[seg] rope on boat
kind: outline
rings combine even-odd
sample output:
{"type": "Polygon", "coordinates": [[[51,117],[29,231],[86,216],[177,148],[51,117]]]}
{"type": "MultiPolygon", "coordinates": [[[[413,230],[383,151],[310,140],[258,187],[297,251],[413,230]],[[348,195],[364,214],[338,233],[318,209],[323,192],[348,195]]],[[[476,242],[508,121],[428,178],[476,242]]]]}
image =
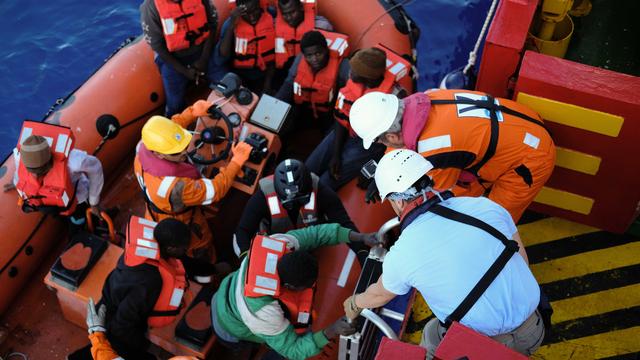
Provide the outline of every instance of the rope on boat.
{"type": "Polygon", "coordinates": [[[487,29],[495,11],[496,5],[497,7],[498,0],[493,0],[486,17],[482,28],[478,38],[476,41],[474,48],[469,54],[468,62],[467,63],[463,70],[463,74],[467,75],[468,71],[472,69],[476,62],[477,58],[477,54],[480,46],[485,35],[487,29]]]}

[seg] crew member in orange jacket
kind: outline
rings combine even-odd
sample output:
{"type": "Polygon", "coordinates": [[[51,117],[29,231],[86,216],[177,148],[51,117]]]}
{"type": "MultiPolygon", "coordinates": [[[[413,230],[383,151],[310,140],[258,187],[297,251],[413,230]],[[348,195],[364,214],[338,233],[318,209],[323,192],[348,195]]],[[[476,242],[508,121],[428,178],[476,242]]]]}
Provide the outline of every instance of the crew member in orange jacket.
{"type": "Polygon", "coordinates": [[[230,4],[236,3],[228,19],[223,23],[219,42],[216,46],[216,54],[218,63],[224,63],[232,60],[232,65],[234,72],[238,73],[249,88],[255,92],[269,92],[275,71],[275,40],[274,17],[267,9],[262,7],[260,0],[229,0],[230,4]]]}
{"type": "Polygon", "coordinates": [[[199,259],[205,259],[211,261],[215,259],[212,235],[201,208],[223,198],[232,185],[233,181],[250,154],[252,147],[244,142],[239,143],[233,147],[233,157],[225,168],[221,168],[219,174],[212,179],[203,177],[195,166],[187,161],[187,148],[191,140],[192,135],[182,127],[192,121],[194,117],[182,115],[192,112],[192,106],[183,113],[174,117],[175,122],[160,116],[155,116],[149,119],[142,129],[142,142],[138,145],[134,165],[134,170],[147,202],[146,218],[158,221],[170,217],[175,218],[189,225],[192,233],[189,255],[199,259]]]}
{"type": "Polygon", "coordinates": [[[351,110],[351,124],[354,130],[363,141],[363,146],[367,148],[376,141],[393,148],[406,148],[419,152],[436,167],[429,174],[435,181],[435,188],[442,190],[452,188],[456,195],[477,196],[487,192],[489,198],[506,208],[516,223],[552,174],[556,155],[555,146],[539,115],[529,108],[509,99],[495,98],[485,93],[465,90],[436,90],[412,95],[400,101],[396,96],[380,93],[367,94],[355,102],[351,110]]]}
{"type": "Polygon", "coordinates": [[[379,160],[384,152],[384,145],[375,145],[369,149],[362,148],[360,141],[351,128],[349,121],[349,111],[352,103],[362,95],[374,91],[381,91],[391,93],[402,97],[407,93],[397,84],[398,80],[407,74],[409,64],[397,54],[376,47],[361,50],[354,54],[350,60],[350,77],[345,86],[340,89],[337,96],[334,112],[336,122],[333,131],[327,135],[309,157],[305,163],[310,170],[318,175],[321,181],[336,190],[358,175],[362,166],[371,159],[379,160]]]}

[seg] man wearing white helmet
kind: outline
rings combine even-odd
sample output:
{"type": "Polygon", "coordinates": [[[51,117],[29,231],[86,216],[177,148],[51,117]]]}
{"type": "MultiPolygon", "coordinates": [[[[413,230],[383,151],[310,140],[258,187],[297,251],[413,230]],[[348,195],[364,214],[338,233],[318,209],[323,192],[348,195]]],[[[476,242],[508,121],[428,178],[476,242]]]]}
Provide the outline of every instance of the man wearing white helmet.
{"type": "Polygon", "coordinates": [[[536,112],[525,106],[509,99],[495,98],[485,93],[465,90],[437,90],[424,93],[416,93],[402,100],[392,95],[375,92],[364,95],[353,104],[350,115],[352,128],[363,141],[363,146],[367,148],[377,141],[391,148],[406,148],[418,152],[431,162],[436,169],[431,173],[436,189],[451,189],[456,195],[479,196],[487,192],[489,198],[506,208],[516,222],[550,177],[555,163],[555,146],[540,117],[536,112]]]}
{"type": "Polygon", "coordinates": [[[450,192],[438,193],[431,188],[432,180],[426,173],[433,169],[432,164],[414,151],[403,149],[387,153],[381,160],[375,173],[375,179],[382,199],[388,199],[401,220],[401,235],[385,257],[381,278],[364,292],[348,298],[344,303],[347,316],[352,319],[358,316],[362,309],[380,307],[398,295],[404,295],[414,287],[421,293],[436,317],[425,326],[421,345],[427,348],[431,358],[451,321],[456,321],[521,353],[530,356],[540,345],[544,336],[544,326],[537,308],[539,297],[538,285],[527,264],[527,257],[513,221],[506,210],[494,202],[484,197],[453,197],[450,192]]]}

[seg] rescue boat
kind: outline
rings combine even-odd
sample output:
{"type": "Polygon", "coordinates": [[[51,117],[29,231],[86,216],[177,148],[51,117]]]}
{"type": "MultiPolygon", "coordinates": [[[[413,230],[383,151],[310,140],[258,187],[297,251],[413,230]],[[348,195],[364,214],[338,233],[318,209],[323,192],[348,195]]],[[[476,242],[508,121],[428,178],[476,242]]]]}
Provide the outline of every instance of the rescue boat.
{"type": "MultiPolygon", "coordinates": [[[[144,202],[132,171],[134,149],[140,138],[141,127],[150,116],[164,112],[164,95],[160,75],[153,60],[153,52],[140,36],[126,42],[79,88],[67,97],[42,120],[48,123],[70,127],[76,136],[75,147],[98,157],[102,163],[106,180],[101,201],[106,207],[119,209],[119,214],[114,220],[116,232],[121,231],[130,215],[144,215],[144,202]]],[[[0,218],[5,236],[0,244],[0,286],[2,293],[0,300],[0,314],[17,309],[10,304],[26,286],[42,286],[41,279],[31,277],[38,268],[50,266],[49,259],[59,253],[66,241],[64,220],[38,213],[24,214],[15,206],[16,192],[7,192],[0,195],[7,206],[0,208],[0,218]]],[[[358,0],[341,1],[325,0],[318,3],[318,13],[328,18],[336,30],[351,36],[351,50],[381,44],[410,61],[414,60],[416,35],[404,10],[400,7],[377,1],[367,1],[367,11],[362,11],[363,2],[358,0]],[[355,13],[360,14],[356,19],[351,16],[355,13]]],[[[344,245],[318,251],[322,277],[317,284],[316,309],[318,315],[313,327],[321,330],[341,314],[341,300],[352,293],[359,274],[359,266],[352,252],[344,245]]],[[[83,326],[84,308],[88,295],[98,299],[103,281],[122,251],[116,245],[110,245],[95,266],[80,286],[72,290],[60,287],[47,276],[47,286],[56,290],[64,317],[75,325],[83,326]]],[[[240,181],[217,209],[225,209],[224,217],[214,214],[212,221],[216,229],[216,241],[223,247],[230,247],[234,224],[238,220],[247,197],[255,188],[256,178],[252,187],[240,181]]],[[[362,200],[363,192],[351,184],[342,194],[354,204],[349,212],[361,231],[373,231],[392,213],[387,208],[381,212],[379,224],[372,222],[369,216],[361,214],[354,202],[362,200]]],[[[156,344],[178,354],[188,354],[190,350],[172,340],[175,323],[169,331],[160,331],[150,335],[156,344]]],[[[9,182],[15,170],[13,159],[9,153],[1,168],[0,177],[4,183],[9,182]]],[[[223,111],[243,113],[243,121],[247,119],[255,104],[255,100],[245,109],[234,102],[225,105],[223,111]]],[[[412,68],[405,67],[398,75],[401,84],[409,90],[413,90],[412,68]]],[[[221,24],[229,13],[226,0],[215,0],[221,24]]],[[[265,133],[270,142],[270,151],[278,153],[277,135],[265,133]]],[[[193,99],[208,98],[210,90],[201,88],[194,91],[193,99]]],[[[199,356],[207,355],[200,350],[190,353],[199,356]]],[[[266,160],[255,168],[260,172],[264,167],[266,160]]]]}

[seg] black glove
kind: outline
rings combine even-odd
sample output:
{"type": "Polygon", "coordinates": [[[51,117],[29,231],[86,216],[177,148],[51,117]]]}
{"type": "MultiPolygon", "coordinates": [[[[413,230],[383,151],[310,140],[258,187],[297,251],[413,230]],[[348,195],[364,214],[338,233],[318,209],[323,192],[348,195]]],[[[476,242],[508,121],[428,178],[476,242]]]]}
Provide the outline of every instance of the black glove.
{"type": "Polygon", "coordinates": [[[368,178],[365,176],[361,174],[360,173],[357,179],[357,187],[361,189],[368,189],[368,188],[373,180],[375,179],[371,178],[368,178]]]}
{"type": "Polygon", "coordinates": [[[373,178],[371,182],[368,186],[365,196],[365,202],[369,204],[370,203],[374,203],[377,201],[381,201],[380,195],[374,179],[373,178]]]}
{"type": "Polygon", "coordinates": [[[348,321],[346,317],[341,317],[335,322],[324,330],[324,335],[328,338],[326,339],[331,339],[339,335],[347,336],[352,334],[356,332],[355,324],[348,321]]]}

